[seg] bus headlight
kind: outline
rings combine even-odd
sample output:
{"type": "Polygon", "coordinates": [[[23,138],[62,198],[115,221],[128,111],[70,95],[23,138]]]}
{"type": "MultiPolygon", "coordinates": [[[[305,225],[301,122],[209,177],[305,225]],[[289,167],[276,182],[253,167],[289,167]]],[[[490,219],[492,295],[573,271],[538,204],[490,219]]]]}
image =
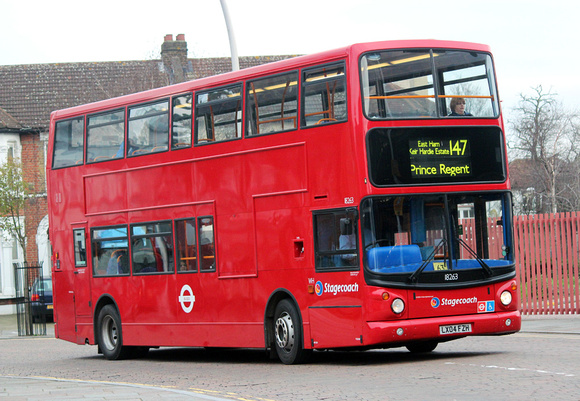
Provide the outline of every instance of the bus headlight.
{"type": "Polygon", "coordinates": [[[508,306],[512,301],[512,293],[506,290],[501,293],[500,298],[501,303],[505,306],[508,306]]]}
{"type": "Polygon", "coordinates": [[[399,314],[403,312],[405,308],[405,304],[403,300],[401,298],[397,298],[392,302],[391,307],[392,309],[395,314],[399,314]]]}

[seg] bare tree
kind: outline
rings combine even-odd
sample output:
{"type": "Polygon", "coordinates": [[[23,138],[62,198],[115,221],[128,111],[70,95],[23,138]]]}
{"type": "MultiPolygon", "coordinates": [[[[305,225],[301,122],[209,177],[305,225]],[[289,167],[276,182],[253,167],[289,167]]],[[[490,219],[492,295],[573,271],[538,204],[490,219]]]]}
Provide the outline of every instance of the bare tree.
{"type": "MultiPolygon", "coordinates": [[[[578,127],[578,113],[565,110],[558,100],[556,94],[544,90],[541,85],[534,88],[531,95],[520,94],[520,100],[518,105],[515,109],[518,117],[510,124],[514,134],[508,144],[517,157],[528,160],[528,165],[534,178],[532,185],[536,213],[540,213],[576,210],[580,205],[576,202],[571,202],[570,194],[578,194],[577,180],[570,181],[570,173],[574,171],[580,148],[577,142],[580,137],[578,127]]],[[[528,190],[528,195],[531,188],[513,188],[517,190],[528,190]]],[[[529,180],[521,180],[529,184],[529,180]]]]}

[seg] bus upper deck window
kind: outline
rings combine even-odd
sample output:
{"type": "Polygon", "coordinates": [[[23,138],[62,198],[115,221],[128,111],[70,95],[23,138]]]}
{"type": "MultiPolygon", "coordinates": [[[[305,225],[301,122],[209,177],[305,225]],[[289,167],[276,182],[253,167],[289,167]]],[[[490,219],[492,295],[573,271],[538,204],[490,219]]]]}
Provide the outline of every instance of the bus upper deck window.
{"type": "Polygon", "coordinates": [[[110,160],[124,157],[124,136],[125,110],[118,110],[111,112],[105,113],[88,117],[87,132],[87,162],[97,162],[110,160]]]}
{"type": "Polygon", "coordinates": [[[247,107],[247,135],[256,135],[293,130],[297,128],[297,120],[298,72],[292,72],[285,74],[277,75],[263,79],[252,81],[247,84],[247,95],[246,99],[247,107]]]}
{"type": "Polygon", "coordinates": [[[169,103],[167,99],[159,102],[131,107],[128,110],[128,143],[127,156],[134,156],[144,154],[160,152],[168,150],[169,123],[169,103]]]}
{"type": "Polygon", "coordinates": [[[496,117],[499,113],[498,98],[497,94],[492,60],[490,54],[464,51],[440,51],[434,59],[434,63],[439,79],[443,97],[441,114],[454,117],[496,117]],[[463,115],[452,109],[452,105],[460,102],[465,100],[465,107],[463,115]]]}
{"type": "Polygon", "coordinates": [[[172,101],[172,130],[171,137],[172,149],[186,148],[191,147],[192,139],[192,94],[190,93],[180,96],[174,97],[172,101]]]}
{"type": "Polygon", "coordinates": [[[363,97],[365,112],[368,118],[374,119],[418,118],[423,117],[431,118],[436,116],[436,103],[431,58],[431,53],[427,50],[399,50],[370,53],[361,58],[361,70],[363,86],[363,97]]]}
{"type": "Polygon", "coordinates": [[[304,70],[302,83],[303,87],[303,96],[302,119],[301,126],[311,126],[334,122],[347,121],[346,82],[345,65],[341,63],[337,64],[326,65],[304,70]]]}
{"type": "Polygon", "coordinates": [[[242,84],[232,86],[224,87],[205,92],[196,93],[195,120],[195,143],[198,144],[230,140],[240,138],[242,134],[242,84]]]}
{"type": "Polygon", "coordinates": [[[65,167],[83,164],[84,159],[83,155],[84,145],[84,117],[74,119],[56,122],[53,156],[53,168],[65,167]]]}
{"type": "Polygon", "coordinates": [[[361,59],[361,74],[364,108],[366,116],[371,119],[430,118],[453,116],[495,117],[499,115],[499,106],[491,57],[488,53],[452,50],[432,49],[381,51],[365,54],[361,59]],[[452,114],[451,101],[461,99],[466,100],[466,114],[452,114]]]}

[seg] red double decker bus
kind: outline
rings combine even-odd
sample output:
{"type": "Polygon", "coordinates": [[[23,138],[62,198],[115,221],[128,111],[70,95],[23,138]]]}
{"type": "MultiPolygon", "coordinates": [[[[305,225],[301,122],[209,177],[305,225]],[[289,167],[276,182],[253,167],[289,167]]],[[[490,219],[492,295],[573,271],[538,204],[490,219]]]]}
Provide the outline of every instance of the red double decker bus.
{"type": "Polygon", "coordinates": [[[141,355],[151,347],[182,346],[264,348],[287,364],[304,361],[313,350],[341,348],[382,348],[406,346],[411,352],[429,352],[442,342],[473,335],[497,335],[518,332],[521,322],[515,277],[511,199],[504,134],[492,58],[487,45],[458,42],[427,40],[367,43],[288,60],[54,112],[51,118],[48,171],[56,337],[80,344],[96,344],[108,360],[141,355]]]}

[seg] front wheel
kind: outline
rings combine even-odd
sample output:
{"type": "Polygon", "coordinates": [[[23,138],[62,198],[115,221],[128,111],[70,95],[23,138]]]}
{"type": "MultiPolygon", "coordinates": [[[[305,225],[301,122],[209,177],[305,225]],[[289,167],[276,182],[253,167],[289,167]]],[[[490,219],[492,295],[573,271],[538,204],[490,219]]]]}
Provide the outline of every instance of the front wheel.
{"type": "Polygon", "coordinates": [[[97,321],[97,340],[100,350],[107,359],[112,360],[124,359],[130,356],[131,349],[123,346],[123,342],[121,320],[120,316],[116,308],[112,305],[105,305],[99,313],[97,321]]]}
{"type": "Polygon", "coordinates": [[[292,364],[304,362],[310,356],[311,350],[303,349],[303,336],[300,318],[297,310],[293,303],[288,299],[284,299],[277,304],[274,319],[274,334],[276,351],[279,358],[284,364],[292,364]]]}

